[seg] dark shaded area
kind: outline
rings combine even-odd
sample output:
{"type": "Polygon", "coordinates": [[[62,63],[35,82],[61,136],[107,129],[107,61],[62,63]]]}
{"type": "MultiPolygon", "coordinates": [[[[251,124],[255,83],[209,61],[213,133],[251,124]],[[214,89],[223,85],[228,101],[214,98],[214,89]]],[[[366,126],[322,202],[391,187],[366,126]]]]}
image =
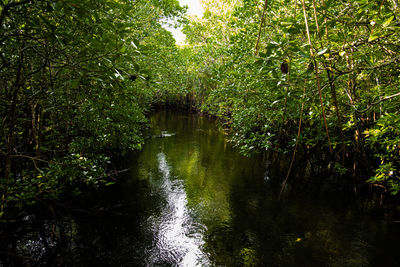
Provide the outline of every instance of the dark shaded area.
{"type": "Polygon", "coordinates": [[[42,208],[29,210],[20,213],[17,221],[0,224],[0,265],[11,266],[183,266],[189,262],[201,266],[399,266],[397,239],[400,234],[400,214],[397,205],[388,204],[380,209],[380,199],[363,193],[353,194],[352,182],[344,183],[348,178],[331,176],[312,164],[305,156],[298,159],[282,198],[278,199],[281,183],[285,176],[289,161],[288,156],[275,154],[244,157],[231,147],[222,131],[211,119],[169,111],[159,111],[151,116],[152,128],[149,132],[146,144],[141,152],[120,160],[121,165],[130,164],[130,172],[121,178],[121,182],[100,191],[90,193],[78,200],[67,203],[43,203],[42,208]]]}

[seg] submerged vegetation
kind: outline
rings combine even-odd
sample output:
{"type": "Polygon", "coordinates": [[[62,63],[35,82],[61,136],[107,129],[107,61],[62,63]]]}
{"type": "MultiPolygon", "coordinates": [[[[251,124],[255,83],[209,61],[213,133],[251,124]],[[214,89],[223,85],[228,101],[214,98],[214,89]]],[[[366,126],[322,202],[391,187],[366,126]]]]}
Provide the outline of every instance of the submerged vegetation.
{"type": "Polygon", "coordinates": [[[219,118],[230,131],[230,139],[244,153],[271,150],[291,153],[302,150],[308,153],[319,153],[331,163],[332,169],[339,173],[355,173],[361,170],[371,184],[395,194],[400,190],[400,7],[398,1],[272,0],[203,0],[205,11],[202,18],[184,16],[185,10],[177,0],[57,0],[6,0],[0,2],[0,86],[0,111],[2,120],[0,129],[1,215],[10,207],[34,203],[41,199],[54,199],[77,195],[85,185],[101,186],[115,183],[112,156],[140,148],[143,142],[142,131],[146,126],[146,113],[153,104],[183,105],[219,118]],[[183,25],[187,45],[177,46],[173,37],[163,26],[171,24],[183,25]]]}

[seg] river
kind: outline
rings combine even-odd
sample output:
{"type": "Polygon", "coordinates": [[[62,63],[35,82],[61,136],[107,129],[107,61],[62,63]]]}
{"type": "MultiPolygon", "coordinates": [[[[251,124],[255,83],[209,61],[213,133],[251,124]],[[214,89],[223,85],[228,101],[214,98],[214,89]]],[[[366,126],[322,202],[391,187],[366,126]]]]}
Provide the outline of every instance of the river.
{"type": "Polygon", "coordinates": [[[379,208],[379,201],[372,197],[356,195],[341,181],[317,171],[306,160],[298,162],[283,194],[279,199],[281,184],[285,177],[290,155],[276,156],[256,155],[245,157],[232,147],[223,131],[214,120],[204,117],[171,111],[159,111],[150,116],[151,128],[143,150],[129,157],[130,171],[119,185],[112,186],[100,199],[96,213],[77,209],[59,220],[33,220],[38,225],[20,235],[13,245],[17,253],[37,259],[32,265],[101,266],[400,266],[398,239],[400,235],[399,210],[394,206],[379,208]]]}

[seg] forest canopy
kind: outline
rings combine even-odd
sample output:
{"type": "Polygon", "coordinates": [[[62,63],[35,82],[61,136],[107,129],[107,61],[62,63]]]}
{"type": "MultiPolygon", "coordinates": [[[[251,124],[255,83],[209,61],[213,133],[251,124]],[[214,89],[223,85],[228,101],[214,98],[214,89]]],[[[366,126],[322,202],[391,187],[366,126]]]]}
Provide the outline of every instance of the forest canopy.
{"type": "Polygon", "coordinates": [[[400,67],[400,8],[397,0],[351,1],[321,0],[203,0],[204,14],[202,18],[185,16],[185,8],[176,0],[41,0],[1,0],[0,5],[0,111],[2,120],[0,130],[1,214],[10,206],[32,204],[41,199],[55,199],[79,194],[83,186],[103,186],[115,183],[112,159],[114,155],[140,149],[143,142],[143,130],[147,124],[146,115],[153,105],[171,105],[184,107],[217,117],[230,132],[229,139],[246,154],[268,150],[290,153],[297,151],[322,154],[330,163],[332,171],[342,174],[363,170],[363,180],[397,195],[400,189],[400,67]],[[174,21],[184,29],[186,44],[178,47],[173,37],[165,28],[165,21],[174,21]]]}

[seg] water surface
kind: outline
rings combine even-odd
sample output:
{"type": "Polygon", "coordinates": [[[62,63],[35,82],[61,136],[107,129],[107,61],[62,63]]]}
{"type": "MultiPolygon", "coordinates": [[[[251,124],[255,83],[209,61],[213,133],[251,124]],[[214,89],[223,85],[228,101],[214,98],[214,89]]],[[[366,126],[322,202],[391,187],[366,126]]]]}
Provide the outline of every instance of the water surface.
{"type": "Polygon", "coordinates": [[[375,201],[356,196],[338,181],[320,174],[316,175],[307,169],[306,162],[299,163],[282,198],[278,199],[282,181],[286,174],[288,163],[286,157],[270,157],[266,159],[259,154],[247,159],[230,146],[222,130],[216,126],[214,121],[203,117],[163,111],[153,115],[151,119],[152,128],[151,137],[133,165],[132,179],[139,183],[152,204],[145,207],[140,222],[140,228],[143,233],[139,251],[145,265],[202,266],[387,266],[398,265],[396,239],[400,233],[400,225],[394,222],[396,214],[379,210],[375,201]]]}
{"type": "Polygon", "coordinates": [[[298,161],[282,197],[278,197],[287,169],[289,156],[276,155],[244,157],[231,147],[223,131],[211,119],[169,111],[160,111],[150,117],[152,128],[142,150],[129,158],[130,171],[120,185],[110,187],[107,192],[96,197],[92,208],[88,212],[84,207],[73,210],[58,219],[26,218],[33,225],[21,232],[7,247],[16,251],[20,258],[12,257],[2,263],[28,262],[34,266],[56,265],[77,266],[87,265],[106,266],[400,266],[398,242],[400,235],[399,211],[395,207],[379,209],[379,201],[354,193],[342,181],[317,172],[305,158],[298,161]]]}

